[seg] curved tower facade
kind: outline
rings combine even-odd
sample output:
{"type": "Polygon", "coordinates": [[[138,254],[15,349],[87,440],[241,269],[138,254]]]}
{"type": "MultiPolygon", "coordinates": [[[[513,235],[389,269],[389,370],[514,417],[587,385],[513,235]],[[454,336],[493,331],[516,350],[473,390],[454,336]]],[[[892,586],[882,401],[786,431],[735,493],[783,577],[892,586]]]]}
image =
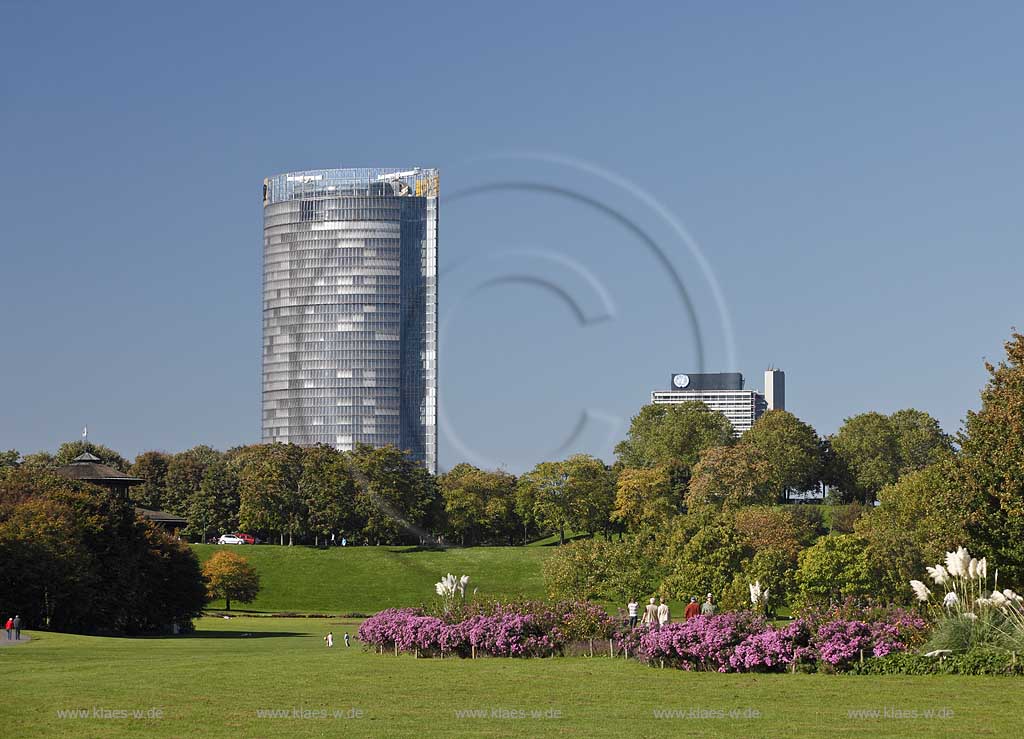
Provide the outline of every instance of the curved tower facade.
{"type": "Polygon", "coordinates": [[[262,441],[307,445],[324,443],[346,451],[358,443],[380,446],[391,444],[408,451],[434,473],[437,465],[437,270],[438,170],[416,169],[331,169],[279,174],[264,181],[262,441]]]}

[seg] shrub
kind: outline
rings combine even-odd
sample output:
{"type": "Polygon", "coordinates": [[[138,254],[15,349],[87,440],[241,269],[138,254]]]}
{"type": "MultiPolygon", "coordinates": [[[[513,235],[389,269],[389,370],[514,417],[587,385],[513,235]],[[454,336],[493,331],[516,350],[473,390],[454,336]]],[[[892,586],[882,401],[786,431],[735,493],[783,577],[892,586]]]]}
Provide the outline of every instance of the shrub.
{"type": "Polygon", "coordinates": [[[843,534],[837,535],[833,534],[822,538],[812,546],[800,553],[796,579],[798,591],[798,604],[803,606],[841,600],[848,596],[865,597],[872,592],[872,584],[863,541],[855,536],[843,534]]]}
{"type": "Polygon", "coordinates": [[[871,675],[899,674],[904,675],[937,675],[941,674],[968,675],[1017,676],[1024,675],[1024,662],[1010,654],[984,651],[979,651],[961,654],[932,657],[909,653],[891,654],[883,657],[865,659],[864,664],[854,663],[849,666],[848,672],[852,674],[871,675]]]}
{"type": "Polygon", "coordinates": [[[638,536],[633,536],[623,542],[612,542],[597,538],[580,540],[557,548],[543,564],[543,576],[548,596],[555,599],[625,601],[630,597],[654,591],[660,579],[652,547],[648,539],[638,536]]]}
{"type": "Polygon", "coordinates": [[[421,609],[388,609],[366,619],[358,630],[359,637],[364,643],[380,648],[396,649],[401,652],[415,651],[421,654],[454,654],[466,657],[475,649],[478,654],[503,657],[547,656],[561,652],[568,644],[593,638],[609,638],[613,632],[613,622],[602,609],[589,603],[567,602],[548,604],[534,601],[506,604],[493,601],[478,603],[461,614],[460,620],[453,621],[427,614],[421,609]]]}

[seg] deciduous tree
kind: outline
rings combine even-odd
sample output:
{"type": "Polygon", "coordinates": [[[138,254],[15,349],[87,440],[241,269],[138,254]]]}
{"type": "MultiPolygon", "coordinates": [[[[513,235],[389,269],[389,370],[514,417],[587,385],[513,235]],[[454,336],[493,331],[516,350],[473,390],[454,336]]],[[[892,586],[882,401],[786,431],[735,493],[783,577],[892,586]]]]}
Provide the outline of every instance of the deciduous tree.
{"type": "Polygon", "coordinates": [[[254,567],[243,557],[231,551],[218,551],[203,565],[203,574],[207,582],[207,595],[210,600],[224,597],[226,610],[230,610],[232,600],[242,603],[251,603],[260,591],[260,578],[254,567]]]}
{"type": "Polygon", "coordinates": [[[789,412],[778,410],[769,410],[741,437],[740,444],[752,446],[760,451],[772,466],[772,485],[780,498],[788,490],[803,491],[816,489],[822,474],[821,441],[814,429],[789,412]]]}
{"type": "Polygon", "coordinates": [[[677,404],[651,404],[644,406],[632,420],[628,437],[616,447],[616,453],[625,467],[650,467],[673,463],[689,470],[696,464],[703,450],[713,447],[729,445],[733,440],[733,429],[727,418],[717,411],[712,411],[703,403],[695,401],[677,404]]]}
{"type": "Polygon", "coordinates": [[[145,480],[143,484],[135,486],[131,489],[131,498],[138,505],[145,508],[157,510],[163,510],[167,473],[172,456],[158,451],[148,451],[138,455],[130,469],[130,473],[134,476],[145,480]]]}
{"type": "Polygon", "coordinates": [[[773,486],[773,468],[761,451],[749,444],[706,449],[694,469],[686,500],[690,509],[705,506],[723,506],[733,508],[744,505],[770,503],[776,495],[773,486]]]}
{"type": "Polygon", "coordinates": [[[990,376],[981,394],[981,408],[977,411],[969,411],[958,439],[961,451],[953,468],[953,485],[965,494],[964,508],[971,512],[966,524],[973,547],[999,565],[1001,582],[1024,585],[1024,335],[1014,332],[1005,346],[1006,357],[997,364],[985,363],[990,376]]]}

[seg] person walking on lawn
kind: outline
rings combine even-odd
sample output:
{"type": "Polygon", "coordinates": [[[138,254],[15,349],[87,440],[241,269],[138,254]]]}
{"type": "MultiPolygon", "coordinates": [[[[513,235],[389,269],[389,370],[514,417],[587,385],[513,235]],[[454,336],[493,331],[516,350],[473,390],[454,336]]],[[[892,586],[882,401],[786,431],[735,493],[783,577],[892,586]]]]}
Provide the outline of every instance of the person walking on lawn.
{"type": "Polygon", "coordinates": [[[21,620],[20,615],[16,614],[13,620],[13,626],[15,634],[15,639],[20,641],[21,637],[21,620]]]}
{"type": "Polygon", "coordinates": [[[13,618],[9,617],[5,624],[6,636],[8,640],[11,640],[12,636],[13,622],[13,618]]]}
{"type": "Polygon", "coordinates": [[[684,611],[684,619],[688,620],[700,614],[700,607],[695,596],[691,596],[690,600],[684,611]]]}

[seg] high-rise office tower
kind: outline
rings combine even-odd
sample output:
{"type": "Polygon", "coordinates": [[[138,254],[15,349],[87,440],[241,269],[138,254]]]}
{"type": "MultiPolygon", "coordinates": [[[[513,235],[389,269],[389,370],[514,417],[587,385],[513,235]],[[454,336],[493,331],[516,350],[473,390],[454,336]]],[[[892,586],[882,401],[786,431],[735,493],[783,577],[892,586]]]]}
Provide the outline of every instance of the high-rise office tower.
{"type": "Polygon", "coordinates": [[[785,410],[785,374],[783,370],[773,368],[769,368],[764,374],[765,399],[769,410],[785,410]]]}
{"type": "Polygon", "coordinates": [[[264,181],[262,436],[263,442],[324,443],[346,451],[359,442],[375,446],[392,444],[411,453],[433,473],[437,465],[437,273],[438,171],[436,169],[327,169],[279,174],[264,181]]]}

